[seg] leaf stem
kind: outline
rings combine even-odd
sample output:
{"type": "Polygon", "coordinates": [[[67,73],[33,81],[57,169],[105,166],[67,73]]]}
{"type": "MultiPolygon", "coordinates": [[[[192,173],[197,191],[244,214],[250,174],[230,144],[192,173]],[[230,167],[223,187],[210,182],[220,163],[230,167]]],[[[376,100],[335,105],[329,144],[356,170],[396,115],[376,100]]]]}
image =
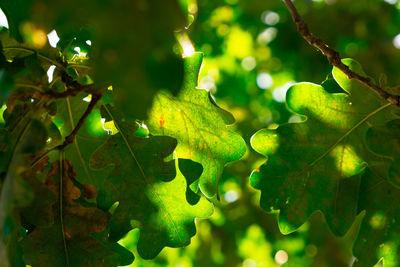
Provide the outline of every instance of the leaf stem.
{"type": "Polygon", "coordinates": [[[328,60],[331,65],[338,68],[347,75],[348,78],[357,80],[365,85],[376,93],[382,98],[393,104],[391,105],[400,106],[400,96],[390,94],[377,85],[368,77],[363,76],[353,71],[346,65],[342,61],[340,57],[339,52],[331,48],[319,38],[315,37],[309,30],[308,26],[298,12],[291,0],[283,0],[291,14],[293,20],[297,26],[297,29],[300,35],[312,46],[318,49],[328,60]]]}
{"type": "Polygon", "coordinates": [[[64,174],[63,163],[63,151],[60,151],[59,154],[60,159],[59,160],[60,164],[59,169],[60,173],[59,190],[59,209],[60,215],[59,213],[60,219],[60,220],[62,235],[64,247],[64,251],[66,256],[66,266],[68,267],[70,266],[69,261],[68,251],[67,248],[65,232],[64,226],[63,213],[63,178],[64,174]]]}

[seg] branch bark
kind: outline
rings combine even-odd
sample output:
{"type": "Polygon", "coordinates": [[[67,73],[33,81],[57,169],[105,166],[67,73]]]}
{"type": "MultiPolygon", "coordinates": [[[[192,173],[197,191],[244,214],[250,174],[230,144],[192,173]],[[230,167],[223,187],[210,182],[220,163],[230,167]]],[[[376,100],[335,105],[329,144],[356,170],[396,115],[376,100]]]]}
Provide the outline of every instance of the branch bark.
{"type": "Polygon", "coordinates": [[[84,113],[79,120],[77,124],[71,133],[67,136],[62,144],[54,148],[54,149],[58,150],[62,150],[74,141],[76,135],[84,123],[86,119],[102,96],[101,94],[93,94],[92,97],[91,101],[88,106],[84,113]]]}
{"type": "Polygon", "coordinates": [[[67,136],[62,144],[48,150],[41,155],[32,162],[31,164],[32,168],[34,166],[43,158],[49,153],[56,150],[62,151],[63,150],[74,141],[76,135],[93,109],[101,98],[102,97],[102,93],[98,93],[100,94],[93,94],[92,97],[91,101],[86,109],[84,113],[79,120],[77,124],[70,134],[67,136]]]}
{"type": "Polygon", "coordinates": [[[283,0],[288,9],[291,14],[292,18],[296,25],[299,33],[310,45],[318,49],[328,60],[331,65],[338,68],[347,75],[348,78],[357,80],[365,85],[376,93],[382,98],[393,104],[391,105],[400,106],[400,96],[390,94],[377,85],[368,77],[363,76],[353,71],[346,65],[342,61],[340,57],[339,52],[329,47],[324,41],[319,38],[314,36],[309,30],[308,26],[298,12],[291,0],[283,0]]]}

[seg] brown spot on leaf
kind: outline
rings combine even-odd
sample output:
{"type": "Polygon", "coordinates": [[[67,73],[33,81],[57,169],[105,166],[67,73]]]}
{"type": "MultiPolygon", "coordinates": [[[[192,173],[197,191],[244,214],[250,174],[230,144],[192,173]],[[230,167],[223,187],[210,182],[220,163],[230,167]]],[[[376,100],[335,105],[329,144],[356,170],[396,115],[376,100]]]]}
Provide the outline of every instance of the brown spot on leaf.
{"type": "Polygon", "coordinates": [[[98,194],[96,189],[93,185],[89,184],[82,184],[83,192],[83,196],[88,199],[92,199],[96,198],[98,194]]]}
{"type": "Polygon", "coordinates": [[[60,176],[62,175],[62,201],[64,227],[66,236],[70,239],[73,239],[77,236],[87,235],[93,232],[100,232],[104,230],[107,224],[110,215],[99,209],[92,203],[87,202],[83,207],[82,203],[86,202],[84,198],[89,199],[97,197],[97,190],[93,185],[87,184],[80,184],[77,180],[77,174],[74,172],[72,163],[68,160],[64,160],[62,166],[62,170],[60,170],[60,161],[56,161],[51,164],[51,168],[48,173],[46,179],[46,186],[56,194],[58,200],[54,207],[55,209],[59,209],[60,201],[59,193],[60,191],[60,176]]]}

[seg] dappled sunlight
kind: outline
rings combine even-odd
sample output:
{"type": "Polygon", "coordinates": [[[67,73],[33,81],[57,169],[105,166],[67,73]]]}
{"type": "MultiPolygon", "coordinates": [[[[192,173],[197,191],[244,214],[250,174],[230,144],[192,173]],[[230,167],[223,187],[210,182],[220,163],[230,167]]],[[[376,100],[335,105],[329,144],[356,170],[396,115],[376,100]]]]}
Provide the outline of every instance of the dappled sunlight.
{"type": "Polygon", "coordinates": [[[114,135],[118,133],[119,132],[117,128],[112,120],[107,122],[105,118],[101,118],[100,123],[101,121],[102,129],[105,131],[110,135],[114,135]]]}
{"type": "Polygon", "coordinates": [[[195,51],[194,47],[191,41],[186,33],[180,33],[179,35],[178,33],[178,38],[179,44],[180,44],[183,51],[182,54],[183,57],[188,57],[192,56],[195,51]]]}
{"type": "Polygon", "coordinates": [[[53,80],[53,75],[56,68],[56,66],[55,65],[51,65],[47,71],[48,81],[48,83],[51,83],[53,80]]]}
{"type": "Polygon", "coordinates": [[[60,39],[58,35],[57,34],[57,33],[54,29],[49,33],[47,35],[50,46],[54,47],[55,48],[60,39]]]}
{"type": "Polygon", "coordinates": [[[399,107],[400,77],[397,72],[400,68],[400,0],[358,1],[318,0],[228,0],[114,1],[78,0],[62,1],[36,0],[28,1],[0,0],[0,239],[0,265],[55,266],[208,267],[260,267],[381,266],[397,266],[400,261],[400,210],[395,204],[400,201],[399,107]]]}
{"type": "Polygon", "coordinates": [[[260,153],[264,155],[269,155],[273,154],[278,150],[280,143],[279,138],[280,140],[278,133],[273,130],[260,130],[257,134],[253,135],[250,141],[251,145],[255,149],[260,153]]]}
{"type": "Polygon", "coordinates": [[[377,253],[379,257],[383,257],[382,262],[384,267],[385,266],[394,266],[398,265],[399,261],[399,257],[397,252],[400,246],[400,244],[398,240],[392,240],[390,241],[380,245],[378,249],[378,253],[377,253]]]}
{"type": "Polygon", "coordinates": [[[0,124],[3,124],[5,122],[4,119],[4,114],[3,114],[7,108],[6,104],[3,104],[0,108],[0,124]]]}
{"type": "Polygon", "coordinates": [[[3,11],[3,10],[0,9],[0,27],[10,28],[9,27],[9,26],[7,18],[3,11]]]}
{"type": "Polygon", "coordinates": [[[355,150],[352,146],[348,145],[344,145],[338,144],[329,154],[329,156],[332,157],[339,172],[345,177],[350,177],[358,173],[367,166],[366,165],[363,159],[358,156],[355,150]]]}
{"type": "Polygon", "coordinates": [[[375,229],[380,230],[381,230],[385,227],[386,221],[386,217],[383,212],[376,212],[376,213],[372,215],[369,221],[370,226],[375,229]]]}

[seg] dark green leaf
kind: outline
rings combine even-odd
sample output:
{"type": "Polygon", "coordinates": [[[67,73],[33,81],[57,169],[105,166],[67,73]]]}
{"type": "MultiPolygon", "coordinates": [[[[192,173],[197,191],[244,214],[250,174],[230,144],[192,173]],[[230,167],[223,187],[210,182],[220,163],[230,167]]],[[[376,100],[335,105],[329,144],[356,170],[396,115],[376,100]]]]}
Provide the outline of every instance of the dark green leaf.
{"type": "Polygon", "coordinates": [[[46,178],[46,184],[51,191],[57,196],[57,202],[53,205],[54,215],[54,224],[47,227],[39,226],[29,233],[21,243],[24,251],[24,258],[27,264],[33,267],[52,266],[115,266],[121,262],[120,256],[114,251],[117,245],[106,241],[106,235],[98,235],[99,241],[90,233],[99,233],[105,231],[108,219],[108,214],[86,203],[86,199],[95,197],[96,193],[95,189],[89,185],[84,185],[80,184],[75,180],[76,176],[73,170],[71,162],[65,160],[61,165],[59,160],[52,163],[46,178]],[[60,183],[62,179],[62,188],[60,183]]]}

